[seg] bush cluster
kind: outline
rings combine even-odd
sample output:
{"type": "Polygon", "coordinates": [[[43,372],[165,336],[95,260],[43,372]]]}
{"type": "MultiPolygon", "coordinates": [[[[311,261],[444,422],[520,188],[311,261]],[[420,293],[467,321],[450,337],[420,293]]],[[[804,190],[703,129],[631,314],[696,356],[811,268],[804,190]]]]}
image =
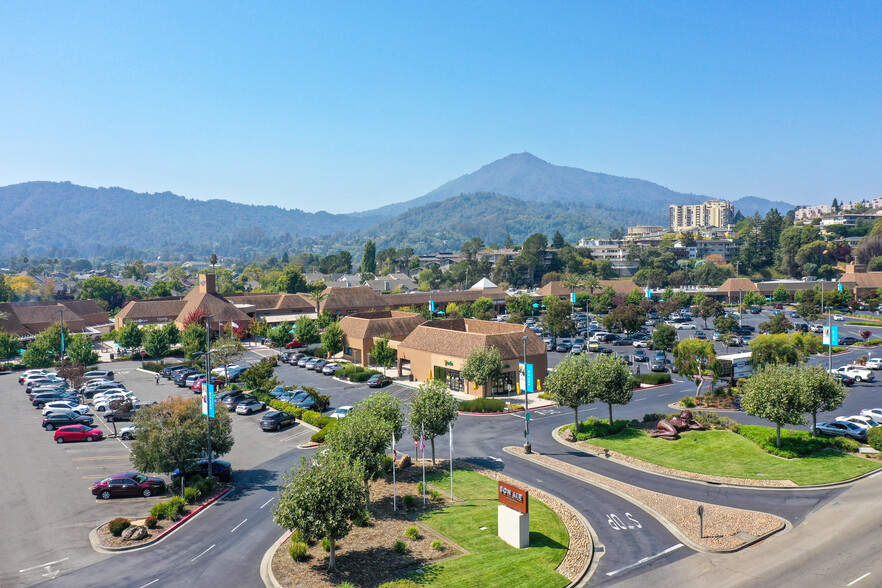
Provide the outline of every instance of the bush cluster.
{"type": "MultiPolygon", "coordinates": [[[[585,421],[580,422],[576,436],[578,440],[585,440],[613,435],[619,433],[629,426],[632,421],[622,420],[614,420],[612,424],[605,420],[601,420],[594,417],[591,417],[585,421]]],[[[572,430],[572,425],[567,427],[572,430]]]]}
{"type": "Polygon", "coordinates": [[[417,502],[417,497],[410,494],[408,494],[402,497],[402,503],[404,507],[409,509],[414,507],[417,502]]]}
{"type": "Polygon", "coordinates": [[[407,529],[405,533],[406,537],[412,540],[417,540],[421,538],[421,534],[418,527],[412,526],[407,529]]]}
{"type": "Polygon", "coordinates": [[[680,401],[680,405],[686,408],[692,408],[696,406],[696,403],[694,399],[690,396],[686,396],[680,401]]]}
{"type": "Polygon", "coordinates": [[[296,542],[292,541],[289,546],[289,553],[293,560],[298,562],[302,561],[306,558],[308,546],[305,542],[296,542]]]}
{"type": "Polygon", "coordinates": [[[323,550],[327,552],[330,552],[330,539],[326,537],[321,540],[321,545],[323,550]]]}
{"type": "Polygon", "coordinates": [[[372,376],[381,373],[375,370],[367,370],[365,371],[353,373],[348,376],[349,380],[353,382],[361,383],[365,382],[372,376]]]}
{"type": "Polygon", "coordinates": [[[867,437],[867,441],[870,446],[878,451],[882,451],[882,427],[872,427],[868,432],[867,437]]]}
{"type": "Polygon", "coordinates": [[[331,419],[330,418],[331,422],[327,423],[323,428],[316,432],[311,436],[311,441],[314,443],[324,443],[325,439],[327,435],[336,425],[338,421],[335,419],[331,419]]]}
{"type": "Polygon", "coordinates": [[[145,520],[145,524],[146,528],[151,529],[152,529],[156,528],[158,524],[158,520],[157,517],[153,516],[148,516],[145,520]]]}
{"type": "Polygon", "coordinates": [[[175,496],[168,500],[154,505],[151,509],[150,514],[160,520],[165,519],[172,521],[177,521],[182,515],[186,513],[186,503],[183,497],[175,496]]]}
{"type": "Polygon", "coordinates": [[[126,529],[132,525],[129,519],[119,517],[112,520],[108,523],[108,529],[113,535],[117,537],[121,536],[122,532],[126,529]]]}
{"type": "Polygon", "coordinates": [[[651,385],[667,384],[672,382],[672,378],[670,373],[652,373],[635,374],[633,377],[641,383],[651,385]]]}
{"type": "Polygon", "coordinates": [[[218,482],[217,478],[211,477],[196,476],[191,479],[191,486],[199,492],[201,498],[210,495],[214,490],[218,482]]]}
{"type": "Polygon", "coordinates": [[[442,541],[438,540],[434,540],[431,544],[432,548],[438,551],[444,551],[446,546],[445,545],[442,541]]]}
{"type": "Polygon", "coordinates": [[[731,430],[736,432],[741,425],[734,420],[727,417],[721,417],[713,412],[699,412],[693,415],[694,419],[709,428],[731,430]]]}
{"type": "Polygon", "coordinates": [[[418,584],[411,580],[405,579],[401,579],[388,582],[382,584],[377,588],[419,588],[419,584],[418,584]]]}
{"type": "Polygon", "coordinates": [[[367,509],[362,509],[358,514],[352,521],[355,526],[360,527],[368,527],[370,524],[371,517],[367,509]]]}
{"type": "Polygon", "coordinates": [[[186,503],[191,505],[195,503],[199,500],[201,496],[201,492],[197,488],[191,487],[186,487],[184,490],[184,499],[186,503]]]}
{"type": "Polygon", "coordinates": [[[430,490],[429,495],[430,499],[435,502],[440,502],[442,498],[441,493],[437,490],[432,489],[434,490],[430,490]]]}
{"type": "Polygon", "coordinates": [[[465,412],[487,413],[504,412],[505,408],[505,403],[502,399],[484,398],[476,398],[478,399],[462,401],[459,404],[458,410],[465,412]]]}
{"type": "Polygon", "coordinates": [[[541,399],[552,401],[554,401],[554,397],[549,393],[545,392],[542,392],[537,396],[541,399]]]}
{"type": "Polygon", "coordinates": [[[404,541],[398,540],[393,544],[393,551],[398,554],[404,554],[408,553],[409,549],[407,545],[404,541]]]}
{"type": "Polygon", "coordinates": [[[861,444],[854,440],[841,437],[818,437],[812,438],[810,432],[786,429],[781,430],[781,448],[776,447],[776,429],[772,427],[767,427],[755,425],[740,425],[735,432],[754,442],[768,453],[785,458],[794,458],[811,454],[829,448],[834,448],[848,452],[857,452],[861,444]]]}
{"type": "Polygon", "coordinates": [[[420,495],[424,494],[425,486],[424,484],[421,480],[417,485],[417,493],[420,495]]]}
{"type": "Polygon", "coordinates": [[[391,455],[383,455],[383,463],[382,467],[385,474],[391,473],[395,463],[391,455]]]}

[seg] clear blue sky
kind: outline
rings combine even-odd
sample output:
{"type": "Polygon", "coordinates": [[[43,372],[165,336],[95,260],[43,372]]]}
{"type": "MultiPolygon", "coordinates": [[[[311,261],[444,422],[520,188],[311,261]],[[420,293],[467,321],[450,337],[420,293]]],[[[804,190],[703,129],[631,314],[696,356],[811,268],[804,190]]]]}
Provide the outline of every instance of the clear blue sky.
{"type": "Polygon", "coordinates": [[[137,190],[333,212],[362,210],[422,195],[440,184],[511,153],[528,151],[552,163],[654,181],[675,190],[734,199],[748,194],[806,204],[882,196],[882,9],[880,2],[347,2],[194,2],[6,2],[0,3],[0,186],[32,180],[66,180],[89,186],[119,186],[137,190]]]}

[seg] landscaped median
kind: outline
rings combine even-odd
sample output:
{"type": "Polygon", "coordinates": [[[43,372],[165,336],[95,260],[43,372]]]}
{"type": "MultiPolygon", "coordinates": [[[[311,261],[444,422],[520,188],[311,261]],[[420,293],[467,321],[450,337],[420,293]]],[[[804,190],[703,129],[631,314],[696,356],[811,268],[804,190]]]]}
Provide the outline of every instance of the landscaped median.
{"type": "Polygon", "coordinates": [[[427,490],[432,496],[424,507],[420,491],[421,470],[415,466],[397,469],[398,512],[392,510],[392,475],[383,476],[371,485],[371,516],[338,542],[336,548],[338,573],[327,572],[327,554],[320,541],[306,546],[305,554],[291,548],[292,538],[278,545],[271,562],[272,579],[277,586],[336,587],[346,580],[357,586],[382,586],[384,582],[400,581],[402,586],[428,585],[445,587],[476,586],[564,587],[583,576],[590,560],[590,537],[587,530],[577,531],[572,521],[577,515],[559,516],[562,506],[540,493],[530,493],[531,545],[528,549],[514,549],[497,537],[497,516],[498,498],[496,481],[458,463],[454,475],[454,500],[449,496],[450,481],[447,463],[440,462],[437,469],[427,464],[427,490]],[[568,550],[573,534],[578,536],[578,549],[568,550]]]}

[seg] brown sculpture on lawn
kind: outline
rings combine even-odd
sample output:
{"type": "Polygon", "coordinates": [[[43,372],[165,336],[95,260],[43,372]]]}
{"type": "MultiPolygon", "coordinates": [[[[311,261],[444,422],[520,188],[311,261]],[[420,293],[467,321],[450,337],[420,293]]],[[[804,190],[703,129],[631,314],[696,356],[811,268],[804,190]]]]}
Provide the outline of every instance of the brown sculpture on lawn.
{"type": "Polygon", "coordinates": [[[706,427],[694,419],[691,411],[684,410],[676,417],[659,421],[656,430],[650,433],[650,436],[670,440],[675,440],[679,439],[679,433],[688,430],[705,430],[706,427]]]}

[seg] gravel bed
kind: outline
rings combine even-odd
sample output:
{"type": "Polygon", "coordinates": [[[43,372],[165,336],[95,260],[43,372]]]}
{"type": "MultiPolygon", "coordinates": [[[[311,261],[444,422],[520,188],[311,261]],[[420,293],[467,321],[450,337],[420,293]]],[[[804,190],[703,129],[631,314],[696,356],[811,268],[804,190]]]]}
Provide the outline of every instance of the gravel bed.
{"type": "Polygon", "coordinates": [[[573,511],[569,506],[541,491],[518,480],[513,479],[494,471],[485,469],[468,462],[456,460],[456,468],[469,469],[495,480],[506,482],[527,489],[530,493],[532,498],[538,499],[555,512],[563,522],[569,534],[568,551],[556,570],[568,579],[574,582],[580,578],[590,563],[593,553],[593,542],[590,534],[583,522],[573,511]]]}
{"type": "Polygon", "coordinates": [[[743,547],[784,527],[784,521],[778,517],[770,514],[705,503],[671,496],[630,485],[534,452],[530,457],[525,457],[522,447],[507,447],[507,452],[550,465],[573,474],[593,484],[607,487],[626,495],[656,512],[673,525],[692,543],[712,551],[729,551],[743,547]],[[704,506],[704,535],[700,536],[699,518],[697,512],[699,506],[704,506]]]}

